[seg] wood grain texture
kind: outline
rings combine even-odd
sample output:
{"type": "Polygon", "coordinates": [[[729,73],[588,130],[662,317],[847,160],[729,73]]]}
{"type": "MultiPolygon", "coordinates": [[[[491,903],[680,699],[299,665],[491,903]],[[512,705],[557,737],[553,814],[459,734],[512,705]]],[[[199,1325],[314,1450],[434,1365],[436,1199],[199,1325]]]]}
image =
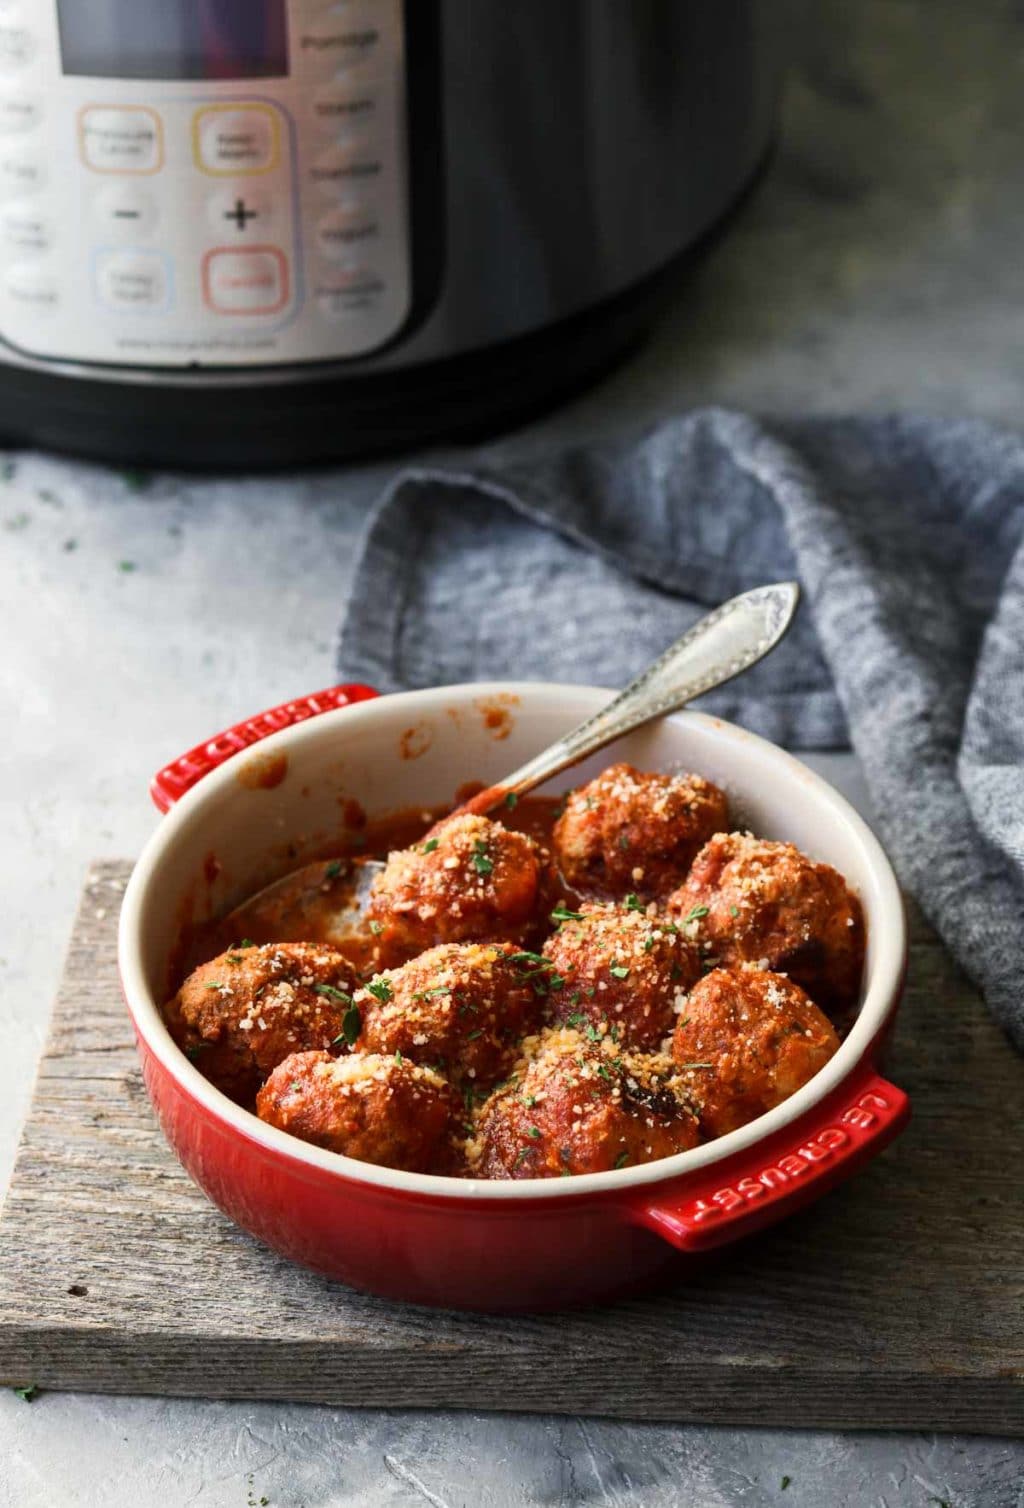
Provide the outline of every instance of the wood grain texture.
{"type": "Polygon", "coordinates": [[[93,1391],[305,1400],[338,1404],[544,1410],[650,1419],[827,1427],[886,1427],[1024,1434],[1024,1068],[921,918],[915,915],[909,988],[887,1067],[915,1104],[911,1130],[860,1177],[772,1232],[714,1255],[671,1290],[602,1309],[515,1318],[439,1313],[369,1298],[292,1267],[234,1228],[187,1179],[166,1147],[150,1112],[115,971],[116,918],[128,864],[97,864],[83,898],[25,1133],[0,1223],[0,1380],[93,1391]]]}

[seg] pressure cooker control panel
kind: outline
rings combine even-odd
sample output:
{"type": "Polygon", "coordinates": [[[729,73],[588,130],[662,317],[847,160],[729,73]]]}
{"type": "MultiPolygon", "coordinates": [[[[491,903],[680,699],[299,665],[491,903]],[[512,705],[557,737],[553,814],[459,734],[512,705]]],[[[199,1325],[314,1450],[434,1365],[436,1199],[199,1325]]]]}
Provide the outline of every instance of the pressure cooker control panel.
{"type": "Polygon", "coordinates": [[[167,367],[264,365],[337,359],[372,351],[397,333],[410,310],[410,287],[404,39],[400,0],[118,0],[0,0],[0,339],[24,354],[60,360],[167,367]]]}

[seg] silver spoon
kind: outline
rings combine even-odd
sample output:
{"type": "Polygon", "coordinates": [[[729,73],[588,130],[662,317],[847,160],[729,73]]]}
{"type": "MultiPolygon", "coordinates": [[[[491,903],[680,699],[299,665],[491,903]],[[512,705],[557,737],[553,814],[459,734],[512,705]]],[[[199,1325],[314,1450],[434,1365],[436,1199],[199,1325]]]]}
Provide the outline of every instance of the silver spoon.
{"type": "MultiPolygon", "coordinates": [[[[796,581],[763,586],[734,597],[697,622],[640,675],[606,705],[496,785],[471,798],[460,810],[484,814],[513,796],[518,798],[628,733],[687,704],[696,697],[723,684],[757,663],[779,643],[791,624],[801,595],[796,581]]],[[[363,932],[363,917],[372,883],[385,866],[379,861],[347,857],[303,866],[272,883],[235,909],[223,922],[226,936],[260,942],[317,939],[338,946],[363,932]]]]}

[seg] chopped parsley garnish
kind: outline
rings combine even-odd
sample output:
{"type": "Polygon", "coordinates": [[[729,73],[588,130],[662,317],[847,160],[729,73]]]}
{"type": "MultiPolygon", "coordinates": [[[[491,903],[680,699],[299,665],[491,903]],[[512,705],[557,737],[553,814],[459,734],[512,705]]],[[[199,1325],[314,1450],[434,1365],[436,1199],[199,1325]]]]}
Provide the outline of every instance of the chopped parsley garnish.
{"type": "Polygon", "coordinates": [[[509,955],[509,962],[520,965],[527,964],[545,968],[554,968],[553,962],[540,954],[523,950],[509,955]]]}
{"type": "Polygon", "coordinates": [[[583,921],[583,913],[571,910],[560,903],[550,914],[550,919],[553,923],[560,924],[567,921],[583,921]]]}
{"type": "Polygon", "coordinates": [[[511,810],[515,809],[518,803],[519,798],[517,793],[513,791],[508,791],[504,799],[504,804],[511,810]]]}
{"type": "Polygon", "coordinates": [[[380,978],[371,981],[366,987],[370,993],[382,1003],[388,1003],[392,998],[393,993],[391,983],[386,979],[380,978]]]}
{"type": "Polygon", "coordinates": [[[628,1152],[622,1152],[616,1159],[614,1165],[614,1169],[618,1170],[625,1166],[629,1160],[629,1156],[628,1152]]]}
{"type": "Polygon", "coordinates": [[[532,1108],[536,1102],[536,1097],[532,1094],[524,1094],[523,1097],[524,1102],[528,1108],[532,1108]]]}
{"type": "Polygon", "coordinates": [[[621,833],[618,838],[618,847],[622,850],[628,849],[630,845],[628,835],[625,833],[621,833]]]}
{"type": "Polygon", "coordinates": [[[477,1029],[472,1032],[467,1034],[466,1041],[473,1041],[479,1038],[482,1034],[482,1029],[477,1029]]]}
{"type": "Polygon", "coordinates": [[[610,973],[616,978],[621,980],[625,979],[629,976],[630,970],[628,966],[614,963],[610,966],[610,973]]]}
{"type": "Polygon", "coordinates": [[[208,982],[205,986],[207,990],[221,990],[225,987],[223,981],[214,981],[212,982],[208,982]]]}
{"type": "Polygon", "coordinates": [[[237,964],[244,961],[240,953],[230,952],[226,955],[230,963],[237,964]]]}
{"type": "Polygon", "coordinates": [[[645,952],[649,952],[653,949],[654,943],[653,936],[649,936],[644,941],[643,948],[645,952]]]}
{"type": "Polygon", "coordinates": [[[612,1081],[612,1075],[606,1066],[602,1064],[598,1064],[596,1070],[599,1075],[608,1081],[612,1081]]]}
{"type": "Polygon", "coordinates": [[[211,1045],[211,1043],[201,1042],[188,1045],[185,1049],[186,1055],[190,1061],[194,1062],[202,1052],[209,1049],[211,1045]]]}
{"type": "Polygon", "coordinates": [[[680,1069],[712,1069],[715,1065],[710,1062],[688,1062],[676,1065],[680,1069]]]}
{"type": "Polygon", "coordinates": [[[578,1028],[585,1025],[588,1018],[584,1014],[577,1012],[572,1012],[566,1019],[566,1023],[569,1027],[578,1028]]]}
{"type": "Polygon", "coordinates": [[[524,1161],[530,1156],[533,1150],[532,1148],[524,1148],[519,1153],[512,1168],[516,1169],[521,1166],[524,1161]]]}
{"type": "Polygon", "coordinates": [[[349,1047],[353,1046],[360,1034],[362,1027],[362,1016],[358,1006],[353,1003],[350,1003],[342,1019],[342,1032],[334,1040],[335,1046],[343,1040],[349,1047]]]}
{"type": "Polygon", "coordinates": [[[325,879],[334,879],[341,873],[342,863],[338,860],[334,860],[327,865],[324,872],[325,879]]]}
{"type": "Polygon", "coordinates": [[[541,1135],[541,1131],[539,1127],[535,1125],[532,1125],[527,1128],[527,1134],[533,1139],[539,1139],[541,1135]]]}
{"type": "Polygon", "coordinates": [[[439,839],[435,837],[427,840],[422,846],[422,851],[424,854],[428,854],[436,850],[439,845],[439,839]]]}
{"type": "Polygon", "coordinates": [[[692,922],[700,919],[709,914],[709,909],[706,905],[702,906],[695,906],[684,920],[683,924],[684,926],[692,922]]]}
{"type": "Polygon", "coordinates": [[[792,1479],[790,1475],[782,1475],[780,1486],[780,1490],[785,1490],[790,1486],[792,1479]]]}
{"type": "Polygon", "coordinates": [[[394,1061],[396,1065],[401,1065],[403,1061],[403,1056],[400,1050],[396,1050],[394,1057],[394,1061]]]}
{"type": "Polygon", "coordinates": [[[352,996],[349,994],[328,984],[323,983],[319,983],[314,986],[314,992],[331,998],[346,1004],[352,1004],[352,996]]]}
{"type": "Polygon", "coordinates": [[[484,877],[493,873],[494,863],[489,854],[486,842],[482,839],[477,839],[474,845],[474,851],[471,857],[471,862],[477,873],[484,877]]]}
{"type": "Polygon", "coordinates": [[[596,1042],[600,1040],[601,1034],[597,1028],[592,1023],[586,1027],[586,1035],[591,1042],[596,1042]]]}
{"type": "Polygon", "coordinates": [[[254,944],[250,938],[243,938],[238,945],[241,948],[249,948],[254,946],[254,944]]]}
{"type": "Polygon", "coordinates": [[[628,893],[625,899],[625,908],[630,911],[643,912],[646,908],[635,893],[628,893]]]}
{"type": "Polygon", "coordinates": [[[383,924],[376,920],[371,920],[369,924],[370,930],[373,935],[379,935],[383,930],[383,924]]]}
{"type": "Polygon", "coordinates": [[[23,1401],[29,1403],[33,1402],[39,1391],[37,1384],[27,1384],[29,1385],[15,1387],[11,1390],[23,1401]]]}

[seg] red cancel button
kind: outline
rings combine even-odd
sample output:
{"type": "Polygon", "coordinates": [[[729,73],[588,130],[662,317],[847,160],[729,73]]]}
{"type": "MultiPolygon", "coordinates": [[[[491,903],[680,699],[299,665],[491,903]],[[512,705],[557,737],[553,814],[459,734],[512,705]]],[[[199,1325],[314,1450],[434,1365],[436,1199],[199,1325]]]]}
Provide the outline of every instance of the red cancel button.
{"type": "Polygon", "coordinates": [[[216,248],[206,253],[202,263],[202,281],[204,302],[216,313],[232,315],[264,315],[277,313],[287,305],[289,297],[288,263],[282,251],[276,247],[260,246],[241,250],[230,248],[216,248]]]}

